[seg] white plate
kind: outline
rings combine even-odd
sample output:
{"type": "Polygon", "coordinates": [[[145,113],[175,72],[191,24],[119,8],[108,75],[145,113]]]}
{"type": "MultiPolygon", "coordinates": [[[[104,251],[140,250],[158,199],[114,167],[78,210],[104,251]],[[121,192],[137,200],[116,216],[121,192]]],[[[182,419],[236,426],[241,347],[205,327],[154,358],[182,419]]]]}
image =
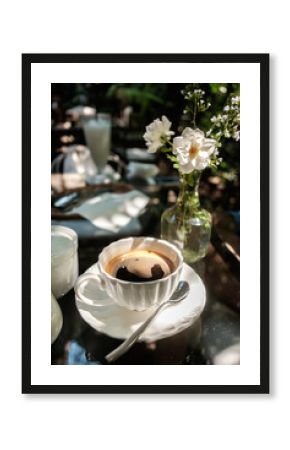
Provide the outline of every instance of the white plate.
{"type": "MultiPolygon", "coordinates": [[[[150,316],[156,307],[153,307],[145,311],[139,312],[126,309],[115,304],[105,291],[100,290],[96,282],[90,280],[84,285],[83,294],[87,300],[81,300],[76,294],[76,306],[81,316],[90,326],[96,330],[114,338],[125,339],[130,335],[150,316]]],[[[178,333],[190,326],[200,315],[204,308],[206,300],[205,286],[200,278],[194,270],[186,264],[184,264],[181,276],[181,280],[185,280],[189,283],[190,289],[188,296],[182,301],[176,304],[167,307],[159,313],[140,338],[141,341],[155,341],[178,333]]],[[[85,272],[98,273],[98,268],[96,263],[85,272]]]]}

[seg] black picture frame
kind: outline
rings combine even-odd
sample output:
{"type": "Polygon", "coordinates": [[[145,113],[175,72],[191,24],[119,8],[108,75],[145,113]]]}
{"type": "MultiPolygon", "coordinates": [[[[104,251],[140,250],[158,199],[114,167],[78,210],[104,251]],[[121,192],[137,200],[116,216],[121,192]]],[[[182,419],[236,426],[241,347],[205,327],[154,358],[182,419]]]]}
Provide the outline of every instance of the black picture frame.
{"type": "Polygon", "coordinates": [[[269,62],[270,58],[269,54],[234,54],[229,54],[22,54],[22,201],[22,393],[40,393],[113,394],[128,393],[153,394],[256,394],[260,393],[265,394],[269,393],[269,62]],[[260,231],[260,368],[260,384],[252,385],[144,385],[31,385],[31,378],[31,67],[32,63],[145,63],[214,63],[218,64],[229,63],[252,63],[260,65],[260,231]]]}

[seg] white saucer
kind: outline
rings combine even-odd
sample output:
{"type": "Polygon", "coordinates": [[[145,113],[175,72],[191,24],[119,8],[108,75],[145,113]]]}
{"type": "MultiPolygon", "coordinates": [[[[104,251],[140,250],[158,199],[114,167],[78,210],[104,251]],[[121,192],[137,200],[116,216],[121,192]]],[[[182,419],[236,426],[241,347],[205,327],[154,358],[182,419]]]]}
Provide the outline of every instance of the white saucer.
{"type": "MultiPolygon", "coordinates": [[[[152,313],[156,307],[141,312],[131,311],[115,304],[105,291],[100,290],[96,282],[90,280],[84,285],[82,293],[86,297],[86,301],[82,300],[76,295],[76,305],[79,312],[82,317],[90,326],[96,330],[114,338],[125,339],[135,331],[152,313]]],[[[181,278],[189,283],[190,289],[188,296],[182,301],[176,304],[167,307],[159,313],[140,338],[141,341],[155,341],[178,333],[190,326],[200,315],[204,308],[206,300],[205,286],[200,278],[193,269],[184,263],[181,278]]],[[[96,263],[85,272],[98,273],[98,268],[96,263]]]]}

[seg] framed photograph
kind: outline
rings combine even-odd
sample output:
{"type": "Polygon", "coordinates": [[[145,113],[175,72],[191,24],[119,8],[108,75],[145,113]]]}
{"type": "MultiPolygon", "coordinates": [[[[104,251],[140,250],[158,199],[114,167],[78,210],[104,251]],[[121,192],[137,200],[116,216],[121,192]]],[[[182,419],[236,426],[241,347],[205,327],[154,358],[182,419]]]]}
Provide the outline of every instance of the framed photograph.
{"type": "Polygon", "coordinates": [[[168,394],[223,393],[269,393],[269,54],[22,54],[22,61],[22,339],[22,393],[164,393],[168,394]]]}

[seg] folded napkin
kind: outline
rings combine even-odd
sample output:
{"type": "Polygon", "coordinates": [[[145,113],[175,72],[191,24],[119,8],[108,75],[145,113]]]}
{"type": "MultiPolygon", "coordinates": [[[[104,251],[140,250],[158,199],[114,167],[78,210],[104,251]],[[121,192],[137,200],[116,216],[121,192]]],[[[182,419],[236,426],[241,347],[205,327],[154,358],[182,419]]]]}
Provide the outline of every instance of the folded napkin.
{"type": "Polygon", "coordinates": [[[72,209],[69,213],[76,213],[84,217],[97,227],[106,230],[113,232],[117,232],[122,228],[126,226],[130,221],[138,216],[149,202],[149,198],[139,191],[134,190],[124,194],[119,194],[105,193],[90,199],[86,201],[82,204],[72,209]]]}

